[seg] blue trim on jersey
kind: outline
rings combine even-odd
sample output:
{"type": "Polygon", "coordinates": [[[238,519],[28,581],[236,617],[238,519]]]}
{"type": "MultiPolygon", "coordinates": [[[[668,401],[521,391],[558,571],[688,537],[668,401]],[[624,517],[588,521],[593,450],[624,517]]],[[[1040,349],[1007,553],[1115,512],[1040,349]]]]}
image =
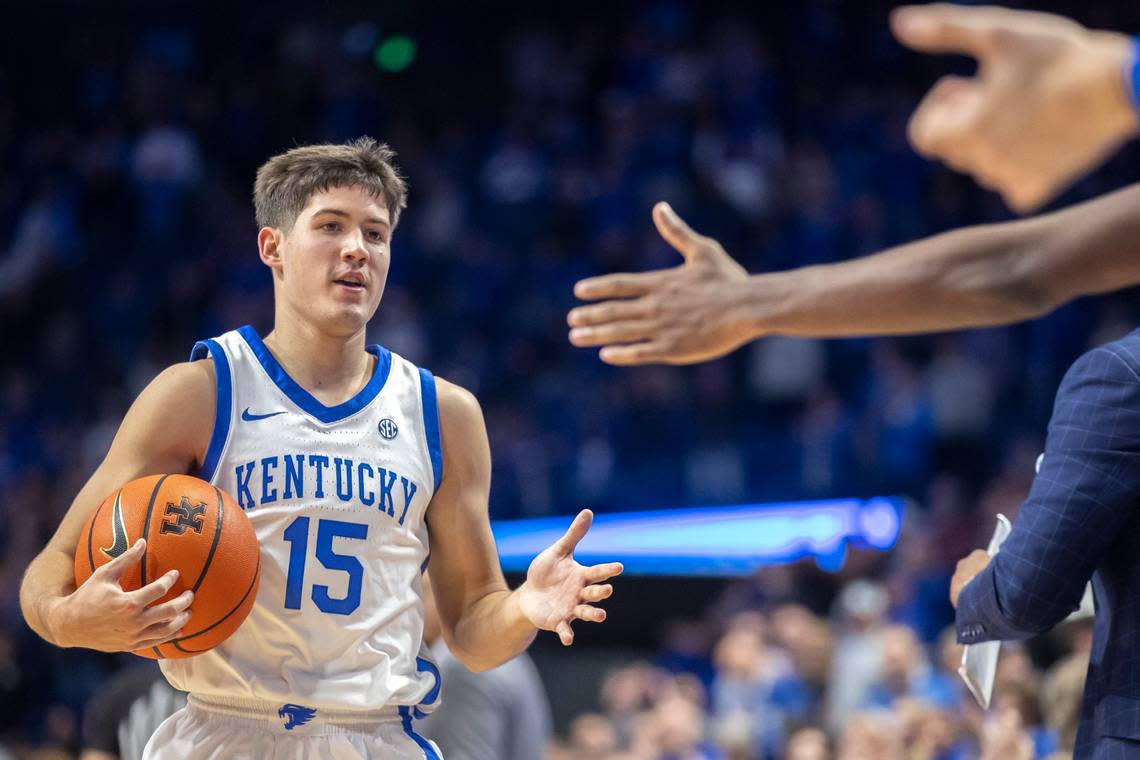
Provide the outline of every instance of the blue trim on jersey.
{"type": "Polygon", "coordinates": [[[399,713],[402,719],[402,724],[404,732],[424,751],[427,760],[441,760],[439,755],[428,741],[416,733],[412,727],[412,710],[407,706],[399,706],[399,713]]]}
{"type": "Polygon", "coordinates": [[[434,485],[437,491],[440,486],[443,474],[443,465],[440,434],[439,414],[435,380],[432,374],[426,369],[419,368],[421,380],[421,395],[426,436],[434,477],[434,485]]]}
{"type": "Polygon", "coordinates": [[[442,684],[441,674],[438,668],[434,663],[427,659],[422,657],[416,657],[416,664],[417,672],[425,672],[430,673],[434,677],[435,683],[433,687],[420,702],[420,705],[429,706],[435,703],[439,697],[442,684]]]}
{"type": "Polygon", "coordinates": [[[371,379],[356,396],[334,407],[326,406],[314,397],[287,374],[268,349],[252,327],[246,325],[236,330],[246,342],[275,385],[299,407],[308,414],[323,423],[337,422],[356,413],[373,401],[385,384],[391,369],[391,353],[380,345],[367,346],[367,350],[377,356],[377,364],[371,379]]]}
{"type": "Polygon", "coordinates": [[[207,482],[212,480],[228,436],[231,419],[232,393],[231,380],[228,359],[223,349],[214,339],[196,342],[191,352],[190,361],[202,360],[208,355],[213,359],[216,378],[216,400],[215,421],[208,448],[198,476],[207,482]]]}

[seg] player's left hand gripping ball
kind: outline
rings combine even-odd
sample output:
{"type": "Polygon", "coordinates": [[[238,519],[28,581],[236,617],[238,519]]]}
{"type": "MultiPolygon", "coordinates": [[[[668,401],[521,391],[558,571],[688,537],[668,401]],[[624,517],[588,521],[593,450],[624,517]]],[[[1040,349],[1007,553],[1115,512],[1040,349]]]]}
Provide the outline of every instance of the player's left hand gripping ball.
{"type": "Polygon", "coordinates": [[[593,513],[589,510],[583,510],[578,514],[566,533],[557,541],[537,556],[530,565],[525,583],[518,589],[519,603],[523,613],[537,628],[556,632],[564,646],[572,644],[574,636],[571,626],[573,619],[599,623],[606,619],[606,611],[591,604],[606,599],[613,594],[613,586],[603,582],[623,572],[622,563],[615,562],[586,567],[574,560],[573,551],[592,525],[593,513]]]}

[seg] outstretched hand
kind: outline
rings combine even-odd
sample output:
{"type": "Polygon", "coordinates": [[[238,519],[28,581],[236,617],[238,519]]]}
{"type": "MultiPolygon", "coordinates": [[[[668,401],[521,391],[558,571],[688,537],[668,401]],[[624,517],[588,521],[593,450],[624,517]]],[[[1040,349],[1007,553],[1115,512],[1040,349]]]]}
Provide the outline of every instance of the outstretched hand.
{"type": "Polygon", "coordinates": [[[574,295],[583,300],[599,300],[603,302],[575,308],[568,315],[570,343],[580,347],[601,347],[600,358],[613,365],[635,365],[655,363],[680,364],[695,363],[722,356],[754,338],[746,317],[748,273],[712,238],[696,233],[663,201],[653,208],[653,220],[661,236],[685,258],[681,266],[656,272],[611,274],[577,282],[574,295]]]}
{"type": "Polygon", "coordinates": [[[605,620],[605,610],[591,604],[612,596],[613,588],[609,583],[601,583],[623,572],[623,564],[615,562],[586,567],[575,561],[573,554],[576,547],[588,531],[593,519],[593,512],[585,509],[578,514],[565,534],[533,560],[528,570],[526,582],[518,589],[520,608],[529,621],[537,628],[556,632],[564,646],[572,644],[574,636],[571,626],[573,619],[599,623],[605,620]]]}
{"type": "Polygon", "coordinates": [[[905,45],[920,52],[965,54],[979,61],[975,77],[946,76],[939,80],[920,103],[909,123],[909,138],[916,151],[973,176],[978,183],[1000,193],[1011,208],[1022,213],[1038,208],[1106,157],[1137,131],[1137,115],[1129,101],[1124,78],[1131,51],[1128,38],[1122,34],[1091,31],[1064,17],[1039,12],[937,3],[897,8],[890,17],[894,34],[905,45]]]}

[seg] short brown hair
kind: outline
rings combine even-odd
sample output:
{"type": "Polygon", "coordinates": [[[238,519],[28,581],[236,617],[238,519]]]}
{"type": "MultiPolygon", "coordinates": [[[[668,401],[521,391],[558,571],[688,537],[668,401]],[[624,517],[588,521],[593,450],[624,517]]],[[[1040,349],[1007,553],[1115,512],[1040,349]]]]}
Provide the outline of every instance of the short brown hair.
{"type": "Polygon", "coordinates": [[[396,225],[401,211],[406,205],[407,187],[394,162],[395,153],[387,144],[378,142],[370,137],[361,137],[346,144],[318,144],[298,147],[270,158],[257,172],[254,188],[255,218],[259,227],[273,227],[289,231],[313,194],[335,187],[360,186],[374,197],[383,200],[389,212],[392,228],[396,225]]]}

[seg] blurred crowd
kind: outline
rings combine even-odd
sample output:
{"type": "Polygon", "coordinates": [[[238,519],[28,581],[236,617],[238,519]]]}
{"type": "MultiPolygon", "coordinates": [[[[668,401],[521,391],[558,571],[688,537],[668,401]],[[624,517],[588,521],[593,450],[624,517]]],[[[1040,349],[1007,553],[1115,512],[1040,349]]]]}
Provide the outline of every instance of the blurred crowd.
{"type": "MultiPolygon", "coordinates": [[[[823,594],[805,588],[820,581],[822,573],[808,564],[770,569],[729,586],[702,619],[671,622],[661,651],[652,659],[615,668],[603,678],[595,711],[577,715],[549,753],[550,760],[1065,760],[1072,755],[1091,643],[1092,619],[1079,612],[1047,636],[1027,644],[1003,644],[990,709],[983,712],[957,673],[963,655],[951,625],[936,631],[930,640],[908,614],[926,579],[913,563],[919,552],[931,550],[932,524],[904,538],[904,555],[887,560],[857,555],[823,594]]],[[[942,597],[927,602],[947,606],[944,581],[939,584],[942,597]]]]}
{"type": "MultiPolygon", "coordinates": [[[[984,739],[981,719],[965,718],[945,665],[949,645],[925,652],[953,617],[944,598],[951,562],[988,535],[996,510],[1013,511],[1029,480],[1058,379],[1075,355],[1134,327],[1138,310],[1127,295],[1077,303],[1029,325],[925,338],[826,342],[770,338],[721,361],[694,368],[614,369],[567,343],[565,319],[577,278],[609,271],[661,267],[676,261],[648,221],[652,202],[663,199],[755,271],[841,260],[948,228],[1004,217],[998,199],[915,156],[904,139],[907,113],[944,64],[909,57],[888,36],[885,3],[824,0],[737,8],[664,1],[570,9],[452,8],[442,17],[414,4],[384,11],[347,2],[318,15],[288,2],[232,18],[219,9],[117,10],[64,25],[51,4],[3,30],[0,62],[0,469],[0,736],[16,744],[75,748],[77,711],[118,660],[48,648],[21,625],[16,596],[20,574],[104,453],[130,399],[167,363],[184,360],[194,341],[247,322],[267,332],[273,311],[269,277],[256,257],[251,191],[256,166],[291,145],[372,135],[392,143],[411,188],[409,207],[394,238],[392,271],[371,338],[475,392],[484,406],[494,457],[492,517],[834,496],[905,494],[915,498],[926,526],[899,552],[908,573],[891,580],[892,615],[908,629],[845,615],[833,626],[795,606],[762,607],[722,618],[713,680],[695,681],[636,666],[606,681],[603,713],[576,722],[566,752],[639,746],[652,735],[669,757],[692,757],[691,737],[711,737],[737,755],[805,758],[870,742],[951,752],[984,739]],[[885,669],[871,699],[821,665],[859,639],[876,641],[885,669]],[[381,70],[372,51],[396,31],[413,38],[417,57],[405,71],[381,70]],[[813,733],[816,721],[836,692],[847,689],[849,719],[840,733],[813,733]]],[[[1068,198],[1091,195],[1136,178],[1134,155],[1126,152],[1068,198]]],[[[1049,711],[1007,710],[993,731],[1019,725],[1043,747],[1049,711]]],[[[1078,8],[1056,6],[1092,25],[1119,26],[1115,2],[1091,0],[1078,8]]],[[[1035,705],[1042,677],[1026,669],[1009,704],[1035,705]]]]}

